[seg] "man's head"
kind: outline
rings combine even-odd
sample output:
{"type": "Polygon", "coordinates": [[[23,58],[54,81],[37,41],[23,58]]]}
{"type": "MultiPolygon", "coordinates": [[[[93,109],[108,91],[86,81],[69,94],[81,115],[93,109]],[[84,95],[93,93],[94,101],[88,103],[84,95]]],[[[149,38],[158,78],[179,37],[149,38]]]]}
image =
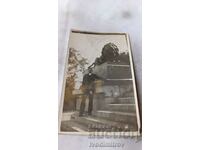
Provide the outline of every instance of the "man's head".
{"type": "Polygon", "coordinates": [[[92,69],[90,68],[88,68],[89,75],[92,75],[92,69]]]}

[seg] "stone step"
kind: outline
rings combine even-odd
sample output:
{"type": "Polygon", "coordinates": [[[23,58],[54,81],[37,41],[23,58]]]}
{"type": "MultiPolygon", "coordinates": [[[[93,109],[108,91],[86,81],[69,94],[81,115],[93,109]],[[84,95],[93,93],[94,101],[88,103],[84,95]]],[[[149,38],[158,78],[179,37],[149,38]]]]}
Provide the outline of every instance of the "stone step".
{"type": "Polygon", "coordinates": [[[68,120],[70,121],[62,121],[61,124],[61,131],[64,132],[88,132],[88,130],[89,132],[88,127],[82,125],[77,122],[78,121],[72,120],[68,120]]]}
{"type": "Polygon", "coordinates": [[[108,104],[134,104],[134,97],[119,97],[115,98],[111,97],[105,97],[105,103],[108,104]]]}
{"type": "Polygon", "coordinates": [[[78,117],[74,119],[80,124],[88,128],[89,131],[99,131],[103,132],[105,131],[109,132],[113,131],[113,132],[121,130],[121,131],[123,130],[124,131],[125,129],[129,131],[137,131],[137,126],[136,126],[133,124],[120,122],[112,121],[110,120],[97,117],[93,117],[89,116],[91,117],[78,117]]]}
{"type": "Polygon", "coordinates": [[[134,101],[134,97],[121,97],[117,98],[116,102],[113,103],[124,104],[134,104],[135,102],[134,101]]]}
{"type": "Polygon", "coordinates": [[[95,112],[95,116],[102,118],[106,118],[108,120],[114,121],[118,122],[125,123],[133,124],[135,126],[137,124],[136,113],[129,113],[125,112],[113,111],[101,110],[99,110],[95,112]]]}
{"type": "Polygon", "coordinates": [[[135,109],[135,104],[108,104],[108,110],[113,111],[128,112],[135,112],[136,108],[135,109]]]}

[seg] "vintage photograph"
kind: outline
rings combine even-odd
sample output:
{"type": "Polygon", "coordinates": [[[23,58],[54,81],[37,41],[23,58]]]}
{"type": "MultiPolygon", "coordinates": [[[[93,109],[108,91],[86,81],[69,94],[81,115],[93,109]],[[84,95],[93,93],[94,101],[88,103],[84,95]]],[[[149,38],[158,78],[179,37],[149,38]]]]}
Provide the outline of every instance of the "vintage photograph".
{"type": "Polygon", "coordinates": [[[100,132],[132,132],[139,133],[140,125],[140,120],[137,95],[134,72],[133,60],[128,35],[125,33],[100,33],[88,32],[72,30],[69,37],[67,54],[66,59],[65,73],[64,77],[60,109],[59,122],[59,127],[60,133],[77,133],[100,132]]]}

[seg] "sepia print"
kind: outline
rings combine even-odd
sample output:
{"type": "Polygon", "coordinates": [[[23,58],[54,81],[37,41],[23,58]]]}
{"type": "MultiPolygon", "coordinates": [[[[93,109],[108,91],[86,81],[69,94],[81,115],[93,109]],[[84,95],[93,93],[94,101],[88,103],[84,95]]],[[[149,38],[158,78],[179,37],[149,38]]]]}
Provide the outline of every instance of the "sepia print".
{"type": "Polygon", "coordinates": [[[128,35],[124,33],[99,33],[78,31],[72,30],[68,42],[68,50],[66,60],[66,65],[63,86],[59,120],[59,129],[60,133],[67,133],[80,134],[92,132],[106,132],[110,133],[117,132],[132,132],[136,135],[139,135],[140,122],[137,96],[132,58],[132,54],[129,41],[128,35]]]}

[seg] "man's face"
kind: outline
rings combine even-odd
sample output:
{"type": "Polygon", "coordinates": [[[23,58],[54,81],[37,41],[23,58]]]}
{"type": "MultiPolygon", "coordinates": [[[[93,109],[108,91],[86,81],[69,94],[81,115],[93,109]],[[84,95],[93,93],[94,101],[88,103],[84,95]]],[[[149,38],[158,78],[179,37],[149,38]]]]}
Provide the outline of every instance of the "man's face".
{"type": "Polygon", "coordinates": [[[92,70],[90,68],[89,72],[89,76],[93,75],[92,74],[92,70]]]}

